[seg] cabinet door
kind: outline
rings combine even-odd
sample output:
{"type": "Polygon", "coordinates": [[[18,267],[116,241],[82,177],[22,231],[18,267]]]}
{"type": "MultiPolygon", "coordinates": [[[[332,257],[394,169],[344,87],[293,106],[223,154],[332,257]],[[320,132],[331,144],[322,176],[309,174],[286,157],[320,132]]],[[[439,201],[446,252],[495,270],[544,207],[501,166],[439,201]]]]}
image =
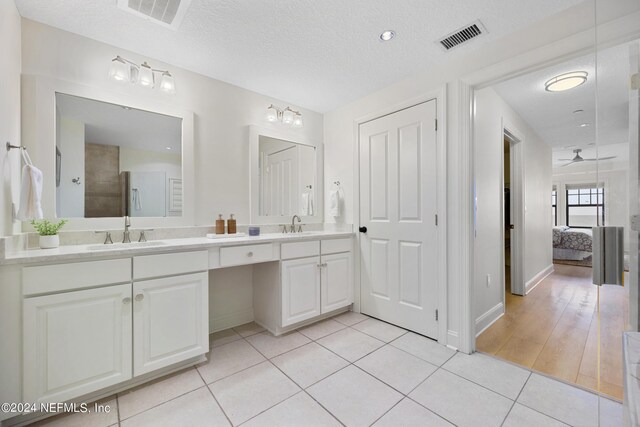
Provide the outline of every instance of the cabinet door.
{"type": "Polygon", "coordinates": [[[23,308],[24,364],[23,368],[24,402],[62,402],[127,380],[132,377],[132,355],[131,351],[132,323],[131,283],[100,288],[24,299],[23,308]]]}
{"type": "Polygon", "coordinates": [[[321,260],[322,264],[321,292],[322,314],[347,306],[353,302],[353,283],[352,254],[348,252],[329,255],[323,255],[321,260]]]}
{"type": "Polygon", "coordinates": [[[301,259],[282,261],[281,265],[282,271],[282,326],[288,326],[314,317],[320,315],[320,274],[319,257],[312,257],[301,259]]]}
{"type": "Polygon", "coordinates": [[[134,336],[133,343],[134,377],[209,352],[208,337],[208,274],[204,272],[145,281],[134,282],[133,287],[133,326],[134,336]]]}

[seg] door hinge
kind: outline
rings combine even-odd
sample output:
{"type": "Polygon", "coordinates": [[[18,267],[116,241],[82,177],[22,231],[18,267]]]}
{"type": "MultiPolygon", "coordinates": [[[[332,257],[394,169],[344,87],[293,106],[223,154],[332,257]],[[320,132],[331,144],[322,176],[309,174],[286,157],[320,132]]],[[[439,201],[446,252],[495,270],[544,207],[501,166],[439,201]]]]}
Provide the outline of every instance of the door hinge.
{"type": "Polygon", "coordinates": [[[435,320],[437,321],[439,320],[439,316],[438,309],[436,309],[435,312],[435,320]]]}
{"type": "Polygon", "coordinates": [[[438,216],[436,213],[435,218],[435,225],[438,226],[438,216]]]}
{"type": "Polygon", "coordinates": [[[439,120],[435,119],[435,131],[439,130],[438,129],[438,121],[439,120]]]}

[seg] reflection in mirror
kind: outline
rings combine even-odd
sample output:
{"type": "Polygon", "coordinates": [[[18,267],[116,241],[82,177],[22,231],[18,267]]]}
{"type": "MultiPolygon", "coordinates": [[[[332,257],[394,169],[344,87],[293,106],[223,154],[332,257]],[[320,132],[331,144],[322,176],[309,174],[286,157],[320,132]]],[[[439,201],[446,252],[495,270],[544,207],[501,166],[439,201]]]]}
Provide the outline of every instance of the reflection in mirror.
{"type": "Polygon", "coordinates": [[[315,201],[316,151],[315,147],[259,135],[259,165],[260,189],[259,212],[260,216],[288,216],[296,214],[303,216],[315,216],[315,201]]]}
{"type": "Polygon", "coordinates": [[[125,216],[146,217],[182,216],[182,119],[175,117],[65,94],[56,93],[56,212],[58,217],[72,218],[115,217],[125,216]]]}

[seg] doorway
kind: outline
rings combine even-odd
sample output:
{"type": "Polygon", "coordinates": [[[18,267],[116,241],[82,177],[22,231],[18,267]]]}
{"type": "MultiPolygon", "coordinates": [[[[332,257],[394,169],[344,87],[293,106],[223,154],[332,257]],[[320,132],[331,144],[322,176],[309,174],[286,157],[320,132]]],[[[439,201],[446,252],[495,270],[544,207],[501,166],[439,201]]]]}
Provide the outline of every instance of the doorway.
{"type": "Polygon", "coordinates": [[[510,294],[524,296],[527,292],[523,277],[524,230],[524,193],[522,163],[522,143],[523,139],[515,128],[503,126],[503,204],[503,286],[504,290],[503,302],[506,306],[510,294]]]}

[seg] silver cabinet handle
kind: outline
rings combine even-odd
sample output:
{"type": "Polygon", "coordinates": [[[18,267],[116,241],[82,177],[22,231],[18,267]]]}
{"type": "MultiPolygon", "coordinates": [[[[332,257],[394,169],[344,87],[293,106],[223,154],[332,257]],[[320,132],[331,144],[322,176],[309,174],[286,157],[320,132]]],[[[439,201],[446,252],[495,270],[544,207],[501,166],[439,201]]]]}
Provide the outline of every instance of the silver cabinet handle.
{"type": "Polygon", "coordinates": [[[129,297],[124,297],[122,301],[125,305],[130,303],[131,302],[131,298],[129,297]]]}
{"type": "Polygon", "coordinates": [[[144,294],[138,294],[135,296],[135,300],[138,301],[142,301],[144,298],[144,294]]]}
{"type": "Polygon", "coordinates": [[[254,253],[252,252],[248,252],[247,255],[249,257],[253,257],[254,253]]]}

